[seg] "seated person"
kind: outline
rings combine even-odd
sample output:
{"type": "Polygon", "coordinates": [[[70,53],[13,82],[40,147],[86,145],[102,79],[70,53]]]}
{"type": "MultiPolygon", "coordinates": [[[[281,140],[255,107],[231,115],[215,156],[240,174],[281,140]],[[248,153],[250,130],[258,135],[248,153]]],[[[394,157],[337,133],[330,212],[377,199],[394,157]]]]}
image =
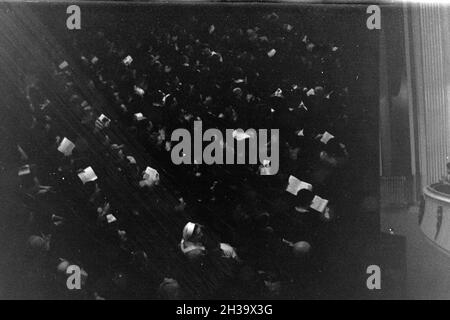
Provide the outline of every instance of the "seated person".
{"type": "Polygon", "coordinates": [[[203,243],[202,244],[203,238],[203,233],[202,226],[196,223],[188,222],[185,226],[183,230],[183,237],[180,243],[180,248],[184,255],[190,260],[194,260],[203,256],[206,254],[206,249],[203,243]]]}
{"type": "Polygon", "coordinates": [[[205,228],[199,224],[188,222],[185,226],[183,230],[183,238],[181,241],[180,246],[181,250],[188,259],[194,260],[203,256],[207,254],[209,248],[209,253],[218,252],[222,258],[226,258],[233,259],[238,262],[240,262],[239,258],[234,247],[226,243],[219,243],[213,241],[207,241],[206,237],[203,230],[205,228]],[[217,243],[217,247],[213,244],[217,243]]]}
{"type": "Polygon", "coordinates": [[[310,191],[306,189],[301,189],[297,194],[297,203],[294,210],[300,213],[307,213],[310,211],[310,207],[313,199],[314,198],[314,194],[310,191]]]}
{"type": "Polygon", "coordinates": [[[23,192],[32,196],[42,195],[52,190],[52,186],[46,186],[41,184],[36,174],[37,169],[35,165],[25,165],[20,167],[18,171],[19,181],[19,187],[23,192]]]}
{"type": "Polygon", "coordinates": [[[145,171],[142,174],[142,180],[138,183],[141,188],[149,187],[148,188],[159,185],[160,180],[159,175],[159,173],[154,169],[150,167],[147,167],[145,171]]]}

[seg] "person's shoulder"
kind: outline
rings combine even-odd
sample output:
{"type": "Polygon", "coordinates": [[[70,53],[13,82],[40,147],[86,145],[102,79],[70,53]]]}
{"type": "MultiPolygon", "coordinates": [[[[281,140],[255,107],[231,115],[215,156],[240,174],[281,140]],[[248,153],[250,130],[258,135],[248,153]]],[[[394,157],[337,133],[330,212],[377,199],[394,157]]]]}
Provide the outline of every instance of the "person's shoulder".
{"type": "Polygon", "coordinates": [[[200,259],[205,256],[205,250],[201,248],[195,248],[185,253],[185,256],[191,261],[199,260],[200,259]]]}

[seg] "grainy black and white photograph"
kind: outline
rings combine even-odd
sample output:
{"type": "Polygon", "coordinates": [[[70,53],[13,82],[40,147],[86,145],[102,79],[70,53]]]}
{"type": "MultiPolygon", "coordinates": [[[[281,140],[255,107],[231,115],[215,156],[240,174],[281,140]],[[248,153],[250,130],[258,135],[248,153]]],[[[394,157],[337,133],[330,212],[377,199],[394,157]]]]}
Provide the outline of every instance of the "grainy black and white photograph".
{"type": "Polygon", "coordinates": [[[445,2],[369,1],[59,1],[0,1],[0,300],[176,300],[166,313],[176,316],[206,317],[244,315],[270,315],[277,312],[277,300],[450,300],[450,70],[450,8],[445,2]],[[211,307],[204,301],[223,301],[211,307]]]}

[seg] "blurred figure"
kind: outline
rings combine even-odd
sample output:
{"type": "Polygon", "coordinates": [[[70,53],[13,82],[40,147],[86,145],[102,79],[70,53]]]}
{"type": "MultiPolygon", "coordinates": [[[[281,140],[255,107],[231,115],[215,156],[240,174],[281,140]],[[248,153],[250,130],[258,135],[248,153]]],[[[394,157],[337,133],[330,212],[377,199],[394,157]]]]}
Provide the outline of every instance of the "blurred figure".
{"type": "Polygon", "coordinates": [[[191,260],[195,260],[205,255],[206,253],[206,249],[203,243],[202,244],[204,233],[203,235],[202,226],[196,223],[188,222],[183,229],[182,239],[180,244],[180,248],[183,253],[187,258],[191,260]]]}
{"type": "Polygon", "coordinates": [[[164,278],[163,282],[160,285],[158,290],[158,294],[161,299],[168,300],[181,300],[183,296],[182,293],[181,288],[179,284],[175,279],[169,278],[164,278]]]}

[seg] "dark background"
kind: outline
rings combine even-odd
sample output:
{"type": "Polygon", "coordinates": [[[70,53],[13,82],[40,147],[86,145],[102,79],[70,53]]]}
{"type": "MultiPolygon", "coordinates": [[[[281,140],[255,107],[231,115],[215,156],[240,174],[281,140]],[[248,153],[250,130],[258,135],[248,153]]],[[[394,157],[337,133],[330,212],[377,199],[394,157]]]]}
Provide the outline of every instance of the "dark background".
{"type": "MultiPolygon", "coordinates": [[[[153,20],[171,20],[182,19],[195,14],[200,20],[209,21],[217,26],[221,24],[234,23],[251,24],[252,18],[272,12],[288,17],[307,33],[314,42],[328,41],[337,42],[342,49],[345,63],[349,69],[346,75],[351,84],[349,88],[350,103],[348,112],[354,125],[347,146],[351,155],[353,183],[350,190],[354,195],[355,206],[346,214],[348,227],[344,228],[348,234],[341,237],[352,239],[348,248],[356,258],[352,267],[356,274],[354,281],[363,290],[356,292],[341,292],[342,296],[361,298],[367,291],[365,287],[365,267],[378,261],[380,253],[378,249],[379,233],[379,214],[376,207],[366,208],[360,205],[366,199],[371,198],[377,200],[379,192],[378,99],[379,31],[366,29],[367,5],[310,5],[288,4],[205,4],[198,5],[142,4],[117,5],[81,4],[82,30],[66,30],[67,4],[49,4],[35,3],[31,4],[0,5],[0,10],[7,10],[7,5],[19,11],[22,6],[35,14],[56,38],[70,55],[71,49],[70,43],[73,33],[94,33],[100,28],[106,28],[112,33],[126,33],[153,20]]],[[[2,259],[0,275],[8,275],[13,265],[8,262],[13,260],[22,245],[10,239],[21,239],[16,236],[24,231],[8,219],[19,210],[7,177],[3,176],[0,180],[0,202],[5,213],[2,217],[2,239],[9,239],[3,242],[0,251],[8,259],[2,259]]],[[[395,14],[389,14],[389,21],[396,21],[399,17],[395,14]]],[[[392,34],[397,35],[398,29],[392,28],[392,34]]],[[[337,290],[341,283],[336,283],[337,290]]],[[[381,20],[383,28],[385,20],[381,20]]],[[[387,6],[383,11],[390,10],[387,6]]]]}

